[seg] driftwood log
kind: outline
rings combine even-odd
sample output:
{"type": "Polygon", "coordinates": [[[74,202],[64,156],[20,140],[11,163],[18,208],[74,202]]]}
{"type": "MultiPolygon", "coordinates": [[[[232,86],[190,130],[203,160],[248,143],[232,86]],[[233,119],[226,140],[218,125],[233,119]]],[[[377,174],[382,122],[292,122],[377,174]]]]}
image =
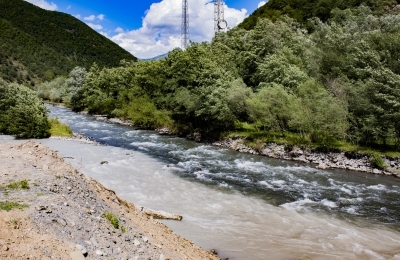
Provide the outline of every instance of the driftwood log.
{"type": "Polygon", "coordinates": [[[181,221],[183,217],[181,215],[168,213],[163,211],[157,211],[149,209],[144,207],[140,207],[140,211],[145,214],[154,218],[155,219],[161,219],[174,220],[181,221]]]}

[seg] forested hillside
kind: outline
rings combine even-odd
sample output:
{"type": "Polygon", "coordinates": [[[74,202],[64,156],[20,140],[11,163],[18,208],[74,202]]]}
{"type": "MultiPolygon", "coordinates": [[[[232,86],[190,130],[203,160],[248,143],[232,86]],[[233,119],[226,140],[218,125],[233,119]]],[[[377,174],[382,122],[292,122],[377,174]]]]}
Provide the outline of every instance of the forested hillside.
{"type": "Polygon", "coordinates": [[[386,13],[396,13],[400,12],[400,7],[396,7],[400,2],[399,0],[269,0],[266,4],[255,11],[240,24],[239,27],[248,30],[254,28],[259,18],[266,18],[274,21],[285,15],[291,17],[304,26],[309,29],[313,29],[313,25],[309,20],[310,18],[317,17],[325,22],[331,17],[331,11],[337,8],[342,10],[350,8],[354,8],[363,5],[370,7],[373,13],[380,15],[386,13]]]}
{"type": "Polygon", "coordinates": [[[0,77],[10,82],[15,81],[22,83],[30,82],[32,83],[43,80],[50,80],[60,75],[67,75],[76,65],[88,68],[95,62],[101,67],[113,67],[118,65],[121,60],[136,61],[135,57],[105,37],[97,33],[84,23],[65,13],[44,10],[22,0],[0,0],[0,77]]]}
{"type": "Polygon", "coordinates": [[[149,128],[166,126],[178,133],[184,134],[196,132],[205,137],[217,138],[232,131],[249,139],[265,141],[279,139],[285,142],[326,147],[337,147],[343,144],[361,145],[371,147],[384,147],[398,150],[400,143],[400,14],[377,14],[370,7],[363,6],[353,9],[333,10],[327,22],[317,18],[313,19],[313,32],[306,31],[302,24],[291,18],[284,16],[275,21],[261,18],[252,30],[235,28],[214,38],[211,43],[194,43],[185,51],[174,49],[165,59],[134,63],[126,63],[119,67],[102,69],[95,65],[88,71],[82,68],[75,68],[68,79],[62,79],[41,85],[38,92],[43,98],[63,102],[74,109],[132,119],[134,125],[149,128]]]}

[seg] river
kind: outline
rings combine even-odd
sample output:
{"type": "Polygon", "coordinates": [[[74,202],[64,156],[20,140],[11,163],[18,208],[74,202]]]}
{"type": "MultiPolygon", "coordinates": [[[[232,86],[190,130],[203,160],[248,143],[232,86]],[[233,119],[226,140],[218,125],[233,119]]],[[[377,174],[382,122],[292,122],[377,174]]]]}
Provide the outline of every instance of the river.
{"type": "Polygon", "coordinates": [[[153,131],[136,130],[129,127],[98,121],[90,116],[75,113],[65,108],[49,106],[52,115],[69,124],[74,132],[80,132],[108,146],[96,146],[52,139],[40,141],[56,150],[72,164],[86,174],[114,190],[122,197],[138,205],[183,215],[183,222],[164,221],[170,228],[207,250],[216,249],[222,258],[237,259],[400,259],[400,181],[394,178],[363,173],[335,170],[320,170],[308,165],[240,153],[171,136],[159,135],[153,131]],[[108,165],[99,163],[108,160],[108,165]]]}

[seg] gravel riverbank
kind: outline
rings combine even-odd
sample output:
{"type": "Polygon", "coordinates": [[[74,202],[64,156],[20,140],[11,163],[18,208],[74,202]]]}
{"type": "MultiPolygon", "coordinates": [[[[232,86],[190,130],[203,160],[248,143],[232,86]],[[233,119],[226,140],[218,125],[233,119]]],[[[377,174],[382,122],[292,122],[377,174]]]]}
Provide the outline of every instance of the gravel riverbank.
{"type": "Polygon", "coordinates": [[[25,209],[0,210],[0,259],[158,259],[220,259],[214,255],[201,249],[188,240],[181,237],[173,232],[163,224],[142,212],[140,208],[119,198],[115,193],[94,180],[87,177],[68,164],[54,151],[43,145],[30,141],[22,144],[12,143],[0,143],[0,202],[14,202],[26,205],[25,209]],[[11,184],[19,183],[26,180],[29,188],[11,184]]]}
{"type": "Polygon", "coordinates": [[[354,171],[366,172],[383,175],[392,176],[400,178],[400,158],[383,158],[384,162],[387,167],[384,170],[380,169],[374,168],[369,157],[365,155],[355,153],[337,152],[323,153],[314,151],[309,148],[302,148],[298,146],[294,146],[288,147],[274,143],[264,143],[260,149],[255,149],[246,145],[245,140],[241,139],[234,139],[230,138],[225,140],[214,142],[213,145],[230,149],[240,152],[266,156],[272,158],[296,161],[304,163],[314,164],[318,169],[344,169],[354,171]]]}

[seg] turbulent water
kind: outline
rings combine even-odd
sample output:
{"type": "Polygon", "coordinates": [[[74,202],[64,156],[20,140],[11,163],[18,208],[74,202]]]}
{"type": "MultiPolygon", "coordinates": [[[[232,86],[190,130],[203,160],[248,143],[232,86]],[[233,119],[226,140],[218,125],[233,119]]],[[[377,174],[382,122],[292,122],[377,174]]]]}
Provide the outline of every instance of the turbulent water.
{"type": "Polygon", "coordinates": [[[127,199],[144,206],[184,215],[184,222],[165,222],[173,229],[206,249],[216,248],[222,256],[233,259],[400,259],[400,205],[398,200],[400,192],[400,181],[392,178],[348,171],[322,171],[307,165],[239,153],[175,137],[158,135],[151,131],[135,130],[131,128],[97,121],[92,117],[74,113],[61,107],[49,107],[52,116],[56,116],[69,124],[75,132],[81,132],[108,146],[97,147],[72,143],[60,145],[57,141],[43,141],[58,148],[63,155],[75,158],[70,161],[90,176],[99,180],[127,199]],[[108,165],[99,165],[102,160],[110,161],[108,165]]]}

